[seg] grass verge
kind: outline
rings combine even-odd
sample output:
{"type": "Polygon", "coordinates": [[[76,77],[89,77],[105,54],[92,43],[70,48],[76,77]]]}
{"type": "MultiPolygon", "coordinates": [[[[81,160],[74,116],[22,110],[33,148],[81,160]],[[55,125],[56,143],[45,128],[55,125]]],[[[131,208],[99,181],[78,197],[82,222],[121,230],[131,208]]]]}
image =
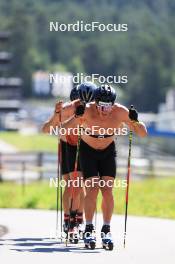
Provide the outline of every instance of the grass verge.
{"type": "MultiPolygon", "coordinates": [[[[129,201],[129,206],[128,210],[129,214],[133,215],[158,217],[165,218],[175,219],[175,178],[167,178],[169,177],[161,179],[149,179],[135,182],[131,182],[130,188],[129,201]]],[[[0,208],[21,208],[52,209],[56,209],[56,187],[49,188],[49,182],[42,181],[44,182],[37,182],[27,185],[25,190],[25,194],[23,194],[22,187],[18,184],[7,182],[0,184],[0,208]]],[[[117,188],[114,190],[114,194],[115,204],[114,213],[119,214],[124,214],[125,198],[125,190],[121,188],[117,188]]],[[[101,194],[99,194],[97,207],[99,212],[101,205],[101,194]]]]}
{"type": "Polygon", "coordinates": [[[20,151],[33,151],[31,152],[39,151],[56,152],[57,150],[57,137],[44,134],[40,133],[41,134],[31,135],[23,135],[16,132],[0,132],[0,139],[12,145],[18,149],[20,151]]]}

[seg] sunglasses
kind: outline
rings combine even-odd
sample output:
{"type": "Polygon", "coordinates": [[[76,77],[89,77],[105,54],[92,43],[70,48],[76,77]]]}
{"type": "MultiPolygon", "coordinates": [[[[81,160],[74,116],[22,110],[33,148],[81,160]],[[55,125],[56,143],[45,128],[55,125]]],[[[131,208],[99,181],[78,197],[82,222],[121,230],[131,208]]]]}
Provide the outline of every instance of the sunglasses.
{"type": "Polygon", "coordinates": [[[107,103],[109,102],[103,102],[99,101],[97,105],[98,109],[102,111],[111,111],[112,107],[112,103],[111,102],[107,103]]]}

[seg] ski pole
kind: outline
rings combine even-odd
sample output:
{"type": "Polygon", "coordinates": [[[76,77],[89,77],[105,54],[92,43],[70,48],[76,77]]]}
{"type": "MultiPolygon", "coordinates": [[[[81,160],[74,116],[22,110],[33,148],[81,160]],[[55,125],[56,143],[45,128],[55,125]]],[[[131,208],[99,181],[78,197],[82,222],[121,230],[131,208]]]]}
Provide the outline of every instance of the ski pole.
{"type": "Polygon", "coordinates": [[[126,196],[125,211],[125,221],[124,236],[124,247],[125,249],[126,241],[126,236],[127,222],[128,210],[128,206],[129,190],[130,177],[131,169],[131,154],[132,142],[132,138],[133,134],[132,130],[130,130],[129,135],[129,146],[128,161],[127,176],[127,181],[126,196]]]}
{"type": "MultiPolygon", "coordinates": [[[[60,219],[61,235],[61,241],[62,243],[62,239],[63,225],[63,213],[62,215],[63,210],[63,206],[62,191],[62,186],[61,183],[59,187],[60,189],[60,219]]],[[[59,154],[60,160],[60,173],[59,178],[60,176],[60,182],[62,182],[62,145],[60,142],[60,156],[59,154]]]]}
{"type": "Polygon", "coordinates": [[[56,234],[57,236],[58,228],[58,223],[59,217],[58,213],[59,201],[60,194],[59,194],[60,178],[59,176],[60,172],[60,159],[59,155],[60,151],[60,145],[62,143],[60,143],[58,138],[58,143],[57,158],[57,179],[56,194],[56,234]]]}
{"type": "MultiPolygon", "coordinates": [[[[60,203],[61,212],[60,219],[61,235],[61,242],[62,240],[62,189],[60,185],[60,180],[62,180],[62,173],[61,169],[62,161],[62,149],[61,142],[60,138],[58,138],[58,142],[57,159],[58,157],[57,164],[57,183],[56,194],[56,198],[57,202],[56,203],[56,235],[58,231],[59,221],[59,205],[60,203]]],[[[61,113],[60,111],[59,119],[60,125],[61,123],[61,113]]]]}

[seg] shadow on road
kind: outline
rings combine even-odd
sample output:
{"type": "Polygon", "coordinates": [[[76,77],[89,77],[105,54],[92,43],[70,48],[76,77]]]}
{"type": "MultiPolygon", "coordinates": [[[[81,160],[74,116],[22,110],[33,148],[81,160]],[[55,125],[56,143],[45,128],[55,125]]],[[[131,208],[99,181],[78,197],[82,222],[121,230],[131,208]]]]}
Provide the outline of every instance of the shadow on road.
{"type": "Polygon", "coordinates": [[[48,238],[19,238],[15,239],[0,239],[1,244],[0,245],[4,246],[8,246],[12,248],[9,249],[18,252],[30,252],[51,253],[55,252],[74,253],[78,254],[81,253],[85,253],[83,254],[92,253],[90,254],[96,253],[100,253],[101,248],[97,248],[94,250],[89,250],[84,248],[83,242],[81,242],[75,246],[74,244],[68,244],[68,246],[66,246],[64,242],[56,241],[54,241],[48,238]],[[28,248],[23,248],[26,247],[28,248]]]}

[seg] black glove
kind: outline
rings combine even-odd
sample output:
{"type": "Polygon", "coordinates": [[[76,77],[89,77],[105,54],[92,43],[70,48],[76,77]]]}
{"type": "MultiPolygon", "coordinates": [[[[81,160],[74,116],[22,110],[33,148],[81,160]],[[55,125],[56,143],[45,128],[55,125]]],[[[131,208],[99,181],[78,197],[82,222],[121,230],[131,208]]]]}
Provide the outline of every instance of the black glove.
{"type": "Polygon", "coordinates": [[[129,118],[133,121],[139,122],[138,121],[138,113],[136,109],[135,109],[133,105],[132,104],[129,110],[129,118]]]}
{"type": "Polygon", "coordinates": [[[79,117],[84,115],[82,114],[84,114],[86,105],[84,104],[82,104],[78,106],[77,107],[75,111],[75,117],[79,117]]]}

